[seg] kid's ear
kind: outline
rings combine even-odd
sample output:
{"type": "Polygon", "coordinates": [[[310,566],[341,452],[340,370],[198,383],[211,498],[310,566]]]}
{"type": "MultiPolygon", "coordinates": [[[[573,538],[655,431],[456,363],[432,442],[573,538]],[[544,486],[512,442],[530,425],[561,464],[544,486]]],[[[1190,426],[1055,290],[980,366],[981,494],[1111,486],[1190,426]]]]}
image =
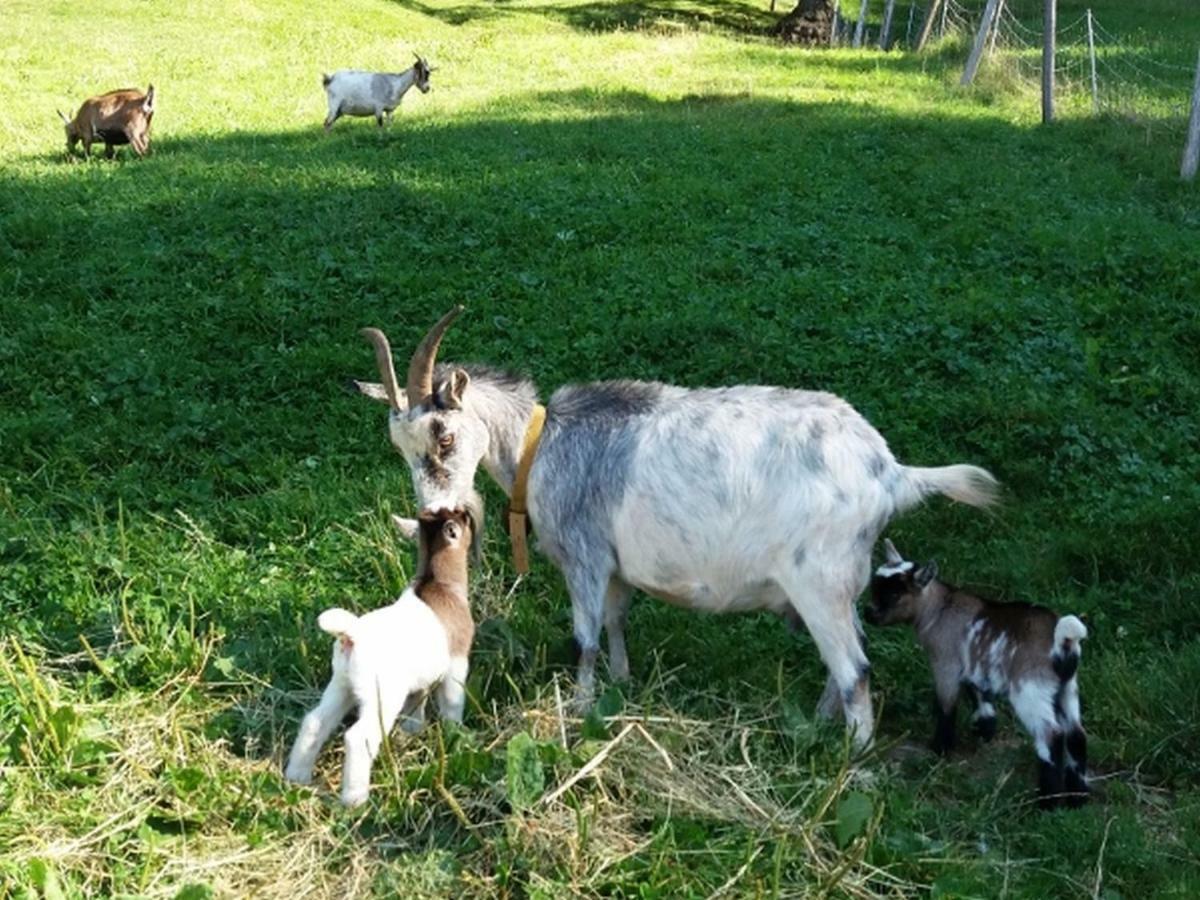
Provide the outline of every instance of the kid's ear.
{"type": "Polygon", "coordinates": [[[914,573],[914,581],[917,587],[923,589],[938,576],[938,566],[935,560],[931,560],[914,573]]]}
{"type": "Polygon", "coordinates": [[[391,517],[393,525],[401,537],[408,541],[415,541],[417,537],[418,527],[418,521],[415,519],[405,518],[393,514],[391,517]]]}

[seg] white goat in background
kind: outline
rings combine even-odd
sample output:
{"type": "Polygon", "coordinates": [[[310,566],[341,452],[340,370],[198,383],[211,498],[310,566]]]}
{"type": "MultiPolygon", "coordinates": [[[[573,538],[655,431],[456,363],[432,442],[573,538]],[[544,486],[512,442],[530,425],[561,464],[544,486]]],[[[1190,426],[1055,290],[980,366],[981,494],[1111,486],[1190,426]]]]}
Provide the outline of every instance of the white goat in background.
{"type": "Polygon", "coordinates": [[[331,75],[323,74],[322,81],[328,99],[328,113],[323,126],[328,133],[336,120],[344,115],[361,117],[374,116],[380,128],[386,121],[390,124],[394,111],[407,91],[415,85],[423,94],[430,90],[429,77],[433,70],[419,54],[413,67],[399,73],[385,73],[354,70],[338,70],[331,75]]]}

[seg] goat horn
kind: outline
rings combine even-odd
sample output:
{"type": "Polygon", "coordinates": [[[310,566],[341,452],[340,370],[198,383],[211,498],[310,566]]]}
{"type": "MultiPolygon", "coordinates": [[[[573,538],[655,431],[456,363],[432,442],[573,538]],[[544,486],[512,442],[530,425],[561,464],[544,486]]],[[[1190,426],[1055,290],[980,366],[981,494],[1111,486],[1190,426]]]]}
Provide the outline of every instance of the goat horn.
{"type": "Polygon", "coordinates": [[[359,332],[374,348],[376,360],[382,383],[392,409],[398,411],[403,409],[400,403],[398,385],[394,368],[394,364],[388,340],[381,330],[374,328],[364,328],[359,332]]]}
{"type": "Polygon", "coordinates": [[[412,409],[424,403],[433,393],[433,370],[439,345],[445,331],[464,308],[460,303],[454,307],[441,318],[427,334],[413,355],[409,366],[406,385],[406,390],[409,408],[412,409]]]}
{"type": "Polygon", "coordinates": [[[56,109],[56,113],[57,113],[64,124],[70,124],[71,120],[66,117],[61,111],[56,109]]]}
{"type": "Polygon", "coordinates": [[[884,543],[888,564],[898,564],[904,561],[902,556],[898,552],[894,545],[890,540],[885,538],[884,543]]]}

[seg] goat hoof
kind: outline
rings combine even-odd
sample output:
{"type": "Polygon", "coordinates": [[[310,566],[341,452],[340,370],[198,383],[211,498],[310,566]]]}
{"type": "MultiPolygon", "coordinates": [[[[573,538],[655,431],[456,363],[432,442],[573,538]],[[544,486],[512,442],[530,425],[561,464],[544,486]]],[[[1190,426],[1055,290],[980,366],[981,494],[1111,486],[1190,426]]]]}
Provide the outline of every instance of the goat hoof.
{"type": "Polygon", "coordinates": [[[343,790],[341,797],[342,804],[348,808],[354,808],[359,806],[365,802],[369,795],[369,791],[365,789],[356,789],[354,790],[343,790]]]}
{"type": "Polygon", "coordinates": [[[975,731],[980,738],[985,742],[991,741],[995,735],[997,726],[995,717],[988,717],[976,720],[974,727],[975,731]]]}
{"type": "Polygon", "coordinates": [[[291,783],[304,786],[311,785],[312,781],[312,771],[299,768],[294,768],[289,766],[284,773],[284,779],[291,783]]]}

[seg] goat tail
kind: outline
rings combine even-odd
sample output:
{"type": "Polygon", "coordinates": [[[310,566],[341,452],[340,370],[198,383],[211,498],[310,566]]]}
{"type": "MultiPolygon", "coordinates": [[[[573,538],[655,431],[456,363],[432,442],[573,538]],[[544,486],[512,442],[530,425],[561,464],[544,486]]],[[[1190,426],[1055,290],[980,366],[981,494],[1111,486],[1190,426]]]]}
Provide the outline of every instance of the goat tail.
{"type": "Polygon", "coordinates": [[[1059,618],[1054,630],[1051,660],[1055,671],[1064,682],[1073,677],[1077,669],[1081,653],[1081,643],[1088,635],[1087,628],[1079,618],[1073,615],[1067,615],[1059,618]]]}
{"type": "Polygon", "coordinates": [[[988,507],[997,501],[1000,489],[999,482],[985,469],[967,463],[930,468],[903,466],[901,484],[897,496],[897,508],[901,511],[921,503],[927,496],[940,494],[958,502],[975,507],[988,507]]]}
{"type": "Polygon", "coordinates": [[[344,636],[353,639],[354,633],[359,622],[359,617],[341,608],[332,608],[322,612],[318,618],[318,626],[323,630],[333,635],[340,637],[344,636]]]}

